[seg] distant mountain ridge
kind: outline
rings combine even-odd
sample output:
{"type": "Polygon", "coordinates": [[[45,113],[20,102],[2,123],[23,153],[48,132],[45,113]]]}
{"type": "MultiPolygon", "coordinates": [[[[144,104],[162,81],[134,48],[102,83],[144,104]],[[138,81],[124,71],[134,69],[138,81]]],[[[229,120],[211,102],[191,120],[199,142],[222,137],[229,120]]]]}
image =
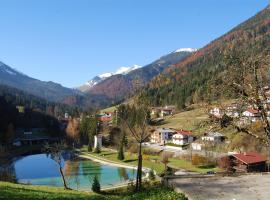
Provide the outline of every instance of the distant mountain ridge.
{"type": "Polygon", "coordinates": [[[53,101],[61,101],[67,97],[69,96],[78,94],[78,91],[64,87],[60,84],[49,81],[50,82],[41,81],[30,77],[10,67],[2,62],[0,62],[0,83],[1,85],[5,85],[19,89],[28,92],[28,93],[48,100],[53,101]]]}

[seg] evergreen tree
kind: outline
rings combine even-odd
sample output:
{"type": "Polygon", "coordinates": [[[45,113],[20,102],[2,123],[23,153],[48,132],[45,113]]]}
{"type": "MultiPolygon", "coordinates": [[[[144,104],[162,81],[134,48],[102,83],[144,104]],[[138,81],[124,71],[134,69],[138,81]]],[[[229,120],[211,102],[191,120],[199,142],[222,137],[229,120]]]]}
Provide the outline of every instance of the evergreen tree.
{"type": "Polygon", "coordinates": [[[118,152],[118,160],[124,160],[125,158],[124,154],[123,143],[121,142],[118,152]]]}
{"type": "Polygon", "coordinates": [[[95,175],[92,186],[92,190],[93,192],[100,193],[100,188],[101,190],[100,185],[97,175],[95,175]]]}

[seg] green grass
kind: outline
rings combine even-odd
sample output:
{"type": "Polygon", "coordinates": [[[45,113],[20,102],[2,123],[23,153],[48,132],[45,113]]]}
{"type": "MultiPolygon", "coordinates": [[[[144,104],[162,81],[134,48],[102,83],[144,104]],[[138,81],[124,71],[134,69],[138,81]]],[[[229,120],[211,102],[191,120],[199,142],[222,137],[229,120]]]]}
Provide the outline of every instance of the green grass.
{"type": "Polygon", "coordinates": [[[189,130],[198,131],[198,124],[202,122],[202,121],[206,121],[208,118],[208,116],[206,110],[203,108],[196,108],[193,110],[187,111],[178,113],[172,116],[170,116],[166,117],[165,121],[158,127],[164,127],[168,128],[181,129],[189,130]]]}
{"type": "MultiPolygon", "coordinates": [[[[99,154],[93,153],[88,153],[85,147],[82,151],[83,152],[90,155],[109,161],[117,162],[117,163],[130,165],[133,166],[137,166],[137,158],[136,154],[130,155],[129,153],[125,153],[125,160],[120,162],[117,158],[117,152],[115,152],[108,150],[101,150],[103,151],[99,154]]],[[[170,158],[170,163],[167,165],[169,166],[176,169],[184,169],[188,171],[201,173],[205,173],[209,171],[218,171],[218,168],[211,167],[207,168],[209,167],[204,168],[192,165],[191,162],[178,158],[170,158]]],[[[159,174],[160,174],[164,171],[165,167],[163,163],[161,163],[161,156],[156,156],[144,155],[143,158],[143,167],[149,168],[154,170],[159,174]]]]}
{"type": "Polygon", "coordinates": [[[59,188],[39,186],[34,186],[17,184],[2,182],[0,182],[0,199],[11,200],[15,199],[22,200],[20,199],[27,200],[42,200],[46,199],[53,200],[78,200],[82,199],[87,200],[133,200],[154,200],[158,199],[163,200],[176,200],[174,199],[184,200],[184,195],[176,193],[170,189],[159,186],[153,186],[146,188],[140,193],[127,192],[126,190],[118,191],[113,191],[105,192],[101,194],[97,194],[90,192],[69,191],[59,188]]]}

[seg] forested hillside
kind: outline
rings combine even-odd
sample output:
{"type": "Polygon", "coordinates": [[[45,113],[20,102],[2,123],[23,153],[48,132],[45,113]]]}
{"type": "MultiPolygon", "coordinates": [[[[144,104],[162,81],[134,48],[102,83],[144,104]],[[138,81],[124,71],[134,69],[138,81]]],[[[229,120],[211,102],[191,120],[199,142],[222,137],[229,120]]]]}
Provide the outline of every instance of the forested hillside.
{"type": "Polygon", "coordinates": [[[152,80],[142,92],[142,96],[148,98],[153,105],[175,104],[180,108],[184,107],[188,104],[204,101],[211,101],[221,98],[219,97],[234,98],[236,94],[229,92],[225,89],[220,90],[221,87],[226,87],[226,79],[223,78],[227,73],[226,56],[232,55],[236,52],[241,52],[247,56],[251,55],[254,57],[261,57],[261,59],[267,59],[265,55],[269,55],[269,51],[267,51],[270,45],[270,6],[269,6],[253,17],[238,26],[223,36],[213,41],[206,46],[182,61],[166,69],[165,72],[159,75],[152,80]]]}

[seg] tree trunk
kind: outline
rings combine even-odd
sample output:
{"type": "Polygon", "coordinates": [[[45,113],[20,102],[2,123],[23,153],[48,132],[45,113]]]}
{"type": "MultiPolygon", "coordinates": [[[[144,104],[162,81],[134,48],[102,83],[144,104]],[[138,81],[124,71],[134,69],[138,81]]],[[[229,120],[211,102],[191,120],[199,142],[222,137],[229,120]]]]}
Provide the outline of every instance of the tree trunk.
{"type": "Polygon", "coordinates": [[[136,183],[136,191],[140,191],[141,190],[142,178],[142,145],[140,142],[139,145],[138,160],[137,174],[136,183]]]}
{"type": "Polygon", "coordinates": [[[62,170],[61,166],[60,165],[59,169],[62,179],[64,186],[65,189],[69,189],[66,183],[66,182],[63,171],[62,170]]]}

